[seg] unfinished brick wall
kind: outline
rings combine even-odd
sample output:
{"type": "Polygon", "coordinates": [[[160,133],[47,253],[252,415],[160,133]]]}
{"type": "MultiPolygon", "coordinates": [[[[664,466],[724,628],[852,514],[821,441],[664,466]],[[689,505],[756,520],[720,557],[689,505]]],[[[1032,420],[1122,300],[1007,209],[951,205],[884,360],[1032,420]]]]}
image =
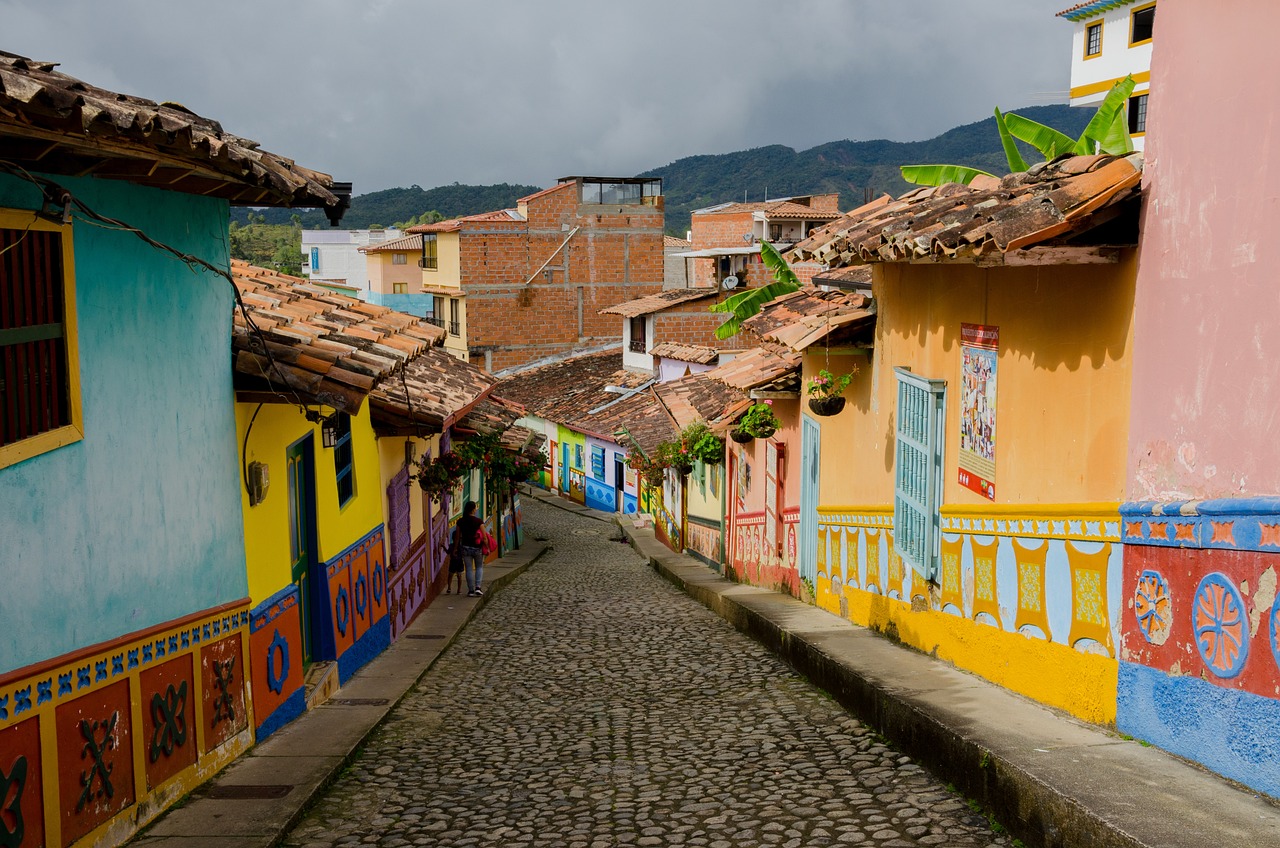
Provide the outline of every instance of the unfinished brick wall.
{"type": "Polygon", "coordinates": [[[622,339],[622,325],[616,316],[599,316],[601,309],[661,291],[664,277],[663,216],[660,197],[654,205],[580,205],[577,183],[567,183],[523,199],[519,207],[527,221],[475,222],[462,231],[462,281],[467,293],[467,340],[471,361],[484,366],[486,354],[493,371],[585,347],[593,347],[622,339]]]}
{"type": "Polygon", "coordinates": [[[713,300],[709,298],[673,307],[651,315],[654,329],[654,345],[666,342],[677,342],[721,349],[743,349],[754,346],[757,342],[748,340],[740,333],[728,339],[720,340],[715,337],[715,330],[727,317],[726,313],[715,313],[708,311],[711,305],[724,299],[724,294],[713,300]]]}

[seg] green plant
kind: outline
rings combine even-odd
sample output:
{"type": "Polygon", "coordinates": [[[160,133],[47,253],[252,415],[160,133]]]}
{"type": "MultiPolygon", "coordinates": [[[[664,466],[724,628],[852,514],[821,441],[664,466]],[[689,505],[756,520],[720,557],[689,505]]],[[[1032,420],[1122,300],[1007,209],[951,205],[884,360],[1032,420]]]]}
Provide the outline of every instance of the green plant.
{"type": "Polygon", "coordinates": [[[452,452],[446,452],[433,460],[423,463],[417,475],[419,487],[434,500],[439,501],[454,488],[460,478],[471,469],[465,459],[452,452]]]}
{"type": "Polygon", "coordinates": [[[749,407],[737,424],[738,429],[757,438],[765,438],[781,426],[781,422],[774,413],[771,400],[766,399],[755,403],[749,407]]]}
{"type": "Polygon", "coordinates": [[[707,464],[718,464],[724,459],[725,444],[723,439],[713,433],[705,423],[699,421],[689,425],[682,432],[680,438],[681,443],[693,458],[707,464]]]}
{"type": "Polygon", "coordinates": [[[742,322],[758,313],[763,306],[781,295],[800,290],[800,281],[782,256],[769,242],[762,240],[760,244],[761,261],[773,274],[775,282],[758,288],[749,288],[709,307],[709,311],[733,313],[717,328],[715,334],[718,339],[728,339],[739,332],[742,322]]]}
{"type": "Polygon", "coordinates": [[[693,467],[694,458],[686,447],[679,441],[663,442],[658,445],[656,452],[657,460],[665,467],[675,468],[680,474],[687,474],[693,467]]]}
{"type": "Polygon", "coordinates": [[[626,463],[628,467],[638,472],[643,481],[651,487],[657,487],[662,485],[667,465],[665,461],[659,456],[650,457],[638,448],[632,448],[627,455],[626,463]]]}
{"type": "Polygon", "coordinates": [[[857,373],[859,369],[855,364],[851,371],[838,377],[833,376],[827,369],[821,369],[817,375],[807,380],[807,394],[812,397],[824,398],[841,396],[851,380],[853,375],[857,373]]]}
{"type": "MultiPolygon", "coordinates": [[[[1014,113],[1003,114],[995,108],[996,123],[1010,172],[1026,171],[1028,167],[1014,143],[1015,138],[1032,146],[1049,161],[1065,154],[1088,155],[1098,152],[1121,156],[1134,150],[1129,133],[1125,106],[1135,86],[1132,76],[1127,76],[1114,85],[1077,140],[1057,130],[1014,113]]],[[[978,175],[995,176],[980,169],[957,165],[909,165],[900,167],[903,178],[912,183],[935,186],[951,182],[968,184],[978,175]]]]}

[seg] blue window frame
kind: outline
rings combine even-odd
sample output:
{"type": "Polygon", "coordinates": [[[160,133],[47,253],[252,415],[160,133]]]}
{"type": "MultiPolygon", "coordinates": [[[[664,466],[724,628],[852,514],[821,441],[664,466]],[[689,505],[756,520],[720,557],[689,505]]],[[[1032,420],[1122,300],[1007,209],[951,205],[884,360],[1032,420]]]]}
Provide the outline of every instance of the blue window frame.
{"type": "Polygon", "coordinates": [[[337,413],[337,440],[334,450],[334,458],[339,506],[345,506],[354,495],[353,452],[352,448],[350,416],[344,413],[337,413]]]}
{"type": "Polygon", "coordinates": [[[927,580],[936,579],[940,540],[940,521],[939,508],[941,500],[945,410],[945,381],[927,379],[914,374],[908,368],[895,368],[898,385],[895,462],[894,544],[899,555],[927,580]]]}

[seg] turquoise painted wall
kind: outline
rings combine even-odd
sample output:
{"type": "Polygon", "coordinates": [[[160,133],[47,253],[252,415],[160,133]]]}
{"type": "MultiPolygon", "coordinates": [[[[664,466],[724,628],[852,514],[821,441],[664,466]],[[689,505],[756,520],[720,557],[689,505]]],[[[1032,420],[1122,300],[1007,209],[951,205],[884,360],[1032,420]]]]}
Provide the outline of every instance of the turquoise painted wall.
{"type": "Polygon", "coordinates": [[[365,294],[369,302],[417,316],[422,317],[432,313],[434,305],[434,296],[430,294],[418,293],[383,293],[371,290],[365,294]]]}
{"type": "MultiPolygon", "coordinates": [[[[198,273],[129,234],[77,222],[73,226],[85,440],[0,470],[0,673],[246,596],[247,590],[231,378],[230,333],[233,299],[230,283],[206,272],[198,273]]],[[[228,263],[226,202],[109,181],[54,177],[94,210],[136,226],[154,238],[225,268],[228,263]]],[[[38,192],[27,183],[0,175],[0,208],[38,208],[38,192]]]]}

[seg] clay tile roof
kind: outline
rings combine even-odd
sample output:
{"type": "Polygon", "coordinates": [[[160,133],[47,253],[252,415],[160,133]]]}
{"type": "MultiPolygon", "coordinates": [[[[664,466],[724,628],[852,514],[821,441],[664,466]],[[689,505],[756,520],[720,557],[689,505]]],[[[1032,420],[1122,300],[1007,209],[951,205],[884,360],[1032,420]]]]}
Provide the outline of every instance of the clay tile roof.
{"type": "Polygon", "coordinates": [[[671,289],[622,303],[600,310],[598,314],[614,314],[629,318],[651,314],[679,304],[716,296],[719,290],[714,287],[699,287],[693,288],[671,289]]]}
{"type": "Polygon", "coordinates": [[[522,405],[512,401],[490,395],[484,398],[465,414],[458,423],[459,428],[482,433],[505,433],[526,411],[522,405]]]}
{"type": "Polygon", "coordinates": [[[676,248],[679,249],[685,249],[691,247],[691,243],[688,239],[683,239],[667,235],[664,235],[664,249],[676,248]]]}
{"type": "Polygon", "coordinates": [[[627,371],[622,368],[622,352],[615,350],[582,355],[527,369],[502,379],[495,390],[504,398],[521,403],[531,414],[604,439],[615,440],[614,432],[623,426],[634,432],[648,451],[647,438],[661,436],[657,441],[667,440],[674,431],[666,414],[646,386],[654,380],[650,375],[627,371]],[[628,396],[619,391],[607,391],[606,387],[640,390],[628,396]]]}
{"type": "Polygon", "coordinates": [[[101,89],[55,70],[57,63],[40,62],[0,51],[0,140],[5,159],[44,173],[63,174],[90,173],[99,178],[118,179],[175,191],[219,197],[238,205],[324,207],[337,218],[349,203],[350,185],[337,183],[328,175],[305,168],[289,159],[260,149],[257,143],[226,132],[218,122],[200,116],[177,103],[162,103],[101,89]]]}
{"type": "Polygon", "coordinates": [[[792,202],[781,201],[776,203],[770,203],[762,210],[766,218],[773,218],[786,219],[799,218],[811,220],[829,220],[841,217],[839,211],[815,209],[809,206],[792,202]]]}
{"type": "Polygon", "coordinates": [[[867,265],[855,265],[841,268],[815,273],[811,281],[816,285],[834,285],[839,286],[870,285],[872,281],[872,268],[867,265]]]}
{"type": "Polygon", "coordinates": [[[697,345],[674,342],[664,342],[654,346],[649,352],[652,356],[668,358],[684,362],[698,364],[714,364],[719,356],[719,351],[713,348],[697,345]]]}
{"type": "Polygon", "coordinates": [[[542,197],[556,191],[574,185],[573,181],[572,182],[561,183],[517,199],[517,203],[524,203],[530,200],[542,197]]]}
{"type": "Polygon", "coordinates": [[[831,222],[786,253],[790,261],[813,260],[835,268],[851,264],[904,261],[921,258],[976,262],[1027,248],[1061,245],[1113,216],[1111,208],[1139,194],[1144,161],[1139,153],[1121,157],[1102,155],[1061,158],[1000,179],[982,178],[967,186],[957,184],[917,188],[893,200],[884,196],[831,222]]]}
{"type": "Polygon", "coordinates": [[[371,245],[359,248],[359,252],[368,253],[398,251],[421,251],[423,243],[421,234],[406,236],[376,245],[371,245]]]}
{"type": "Polygon", "coordinates": [[[762,306],[759,313],[743,321],[744,328],[762,337],[782,327],[805,318],[816,317],[823,318],[850,313],[861,313],[869,308],[870,299],[863,294],[838,291],[824,291],[814,286],[804,286],[800,290],[780,296],[762,306]]]}
{"type": "Polygon", "coordinates": [[[244,305],[262,336],[253,332],[240,309],[234,310],[232,336],[237,388],[249,390],[272,390],[350,413],[359,410],[365,396],[408,363],[412,366],[444,340],[444,332],[425,320],[324,289],[307,281],[233,260],[230,268],[244,305]]]}
{"type": "Polygon", "coordinates": [[[803,355],[777,343],[767,342],[762,345],[742,352],[729,362],[703,373],[707,376],[734,388],[748,390],[769,384],[799,370],[803,355]]]}
{"type": "Polygon", "coordinates": [[[461,227],[461,219],[455,218],[428,224],[423,224],[417,225],[407,228],[405,232],[412,234],[439,233],[458,231],[461,227]]]}
{"type": "Polygon", "coordinates": [[[417,431],[426,433],[439,432],[452,425],[495,385],[496,378],[473,364],[459,360],[438,346],[424,351],[406,364],[400,372],[379,380],[370,396],[371,410],[375,426],[380,433],[404,434],[417,431]]]}
{"type": "Polygon", "coordinates": [[[711,377],[706,373],[690,375],[658,385],[653,389],[681,429],[697,421],[704,421],[713,426],[734,419],[752,403],[746,392],[711,377]]]}

